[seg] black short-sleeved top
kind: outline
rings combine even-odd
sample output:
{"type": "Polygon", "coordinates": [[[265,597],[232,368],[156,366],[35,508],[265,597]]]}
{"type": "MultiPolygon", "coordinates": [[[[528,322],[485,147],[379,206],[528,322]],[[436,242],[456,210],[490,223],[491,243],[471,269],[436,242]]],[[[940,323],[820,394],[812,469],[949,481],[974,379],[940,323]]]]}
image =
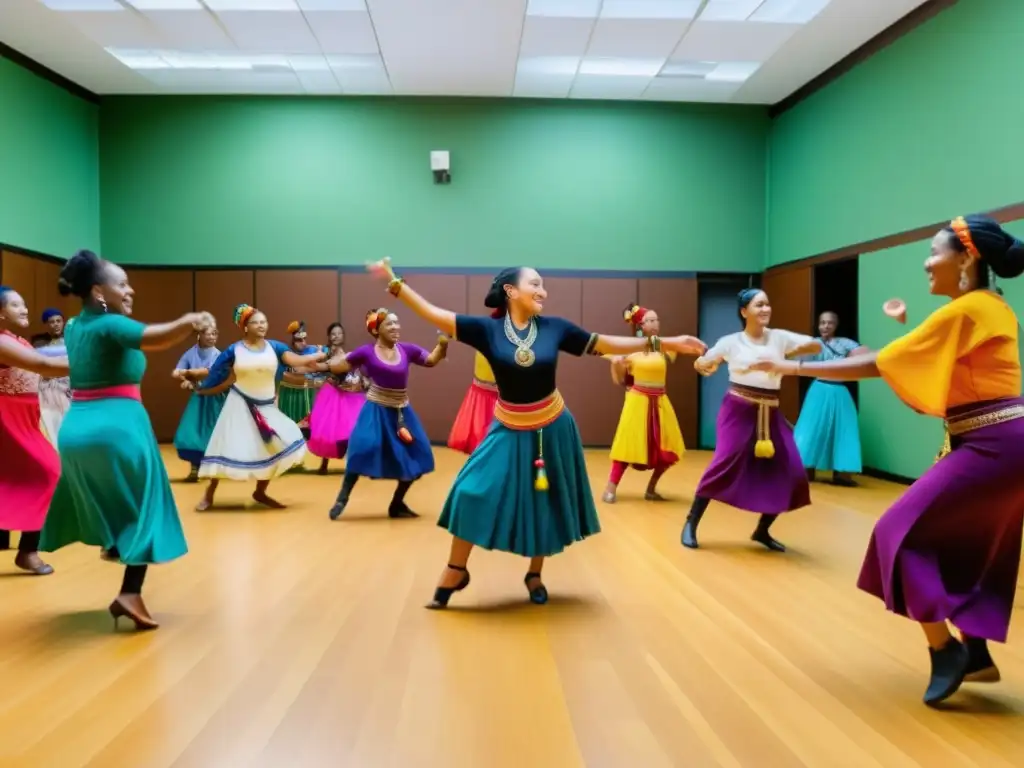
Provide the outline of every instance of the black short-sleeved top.
{"type": "MultiPolygon", "coordinates": [[[[556,389],[556,371],[559,351],[579,357],[592,352],[598,335],[589,333],[563,318],[536,316],[537,335],[532,348],[536,358],[530,367],[522,367],[516,363],[514,357],[517,347],[505,337],[504,318],[460,315],[456,316],[456,339],[474,348],[484,356],[492,367],[500,398],[508,403],[525,404],[537,402],[549,396],[556,389]]],[[[525,339],[529,328],[517,331],[518,338],[525,339]]]]}

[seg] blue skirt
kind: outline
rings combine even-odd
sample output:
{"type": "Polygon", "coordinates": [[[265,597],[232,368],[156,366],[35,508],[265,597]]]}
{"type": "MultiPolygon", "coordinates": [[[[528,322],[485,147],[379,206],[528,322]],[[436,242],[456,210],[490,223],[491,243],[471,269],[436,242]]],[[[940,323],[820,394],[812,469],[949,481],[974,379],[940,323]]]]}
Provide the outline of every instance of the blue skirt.
{"type": "Polygon", "coordinates": [[[413,437],[413,443],[405,444],[398,436],[398,410],[368,401],[361,408],[350,436],[345,472],[373,479],[389,479],[401,481],[412,481],[434,470],[434,459],[429,440],[414,410],[409,405],[402,409],[404,425],[413,437]]]}
{"type": "Polygon", "coordinates": [[[454,481],[438,523],[455,536],[480,547],[530,557],[557,555],[572,543],[601,532],[594,502],[577,425],[567,409],[554,422],[543,428],[543,452],[549,487],[545,492],[534,489],[538,443],[537,431],[512,430],[495,420],[486,436],[470,456],[454,481]]]}
{"type": "Polygon", "coordinates": [[[204,395],[192,394],[180,421],[174,439],[174,445],[180,459],[198,467],[201,462],[226,399],[226,392],[215,395],[204,395]]]}
{"type": "Polygon", "coordinates": [[[816,380],[810,386],[797,422],[794,435],[804,468],[857,474],[862,471],[861,447],[858,416],[852,396],[844,384],[816,380]]]}

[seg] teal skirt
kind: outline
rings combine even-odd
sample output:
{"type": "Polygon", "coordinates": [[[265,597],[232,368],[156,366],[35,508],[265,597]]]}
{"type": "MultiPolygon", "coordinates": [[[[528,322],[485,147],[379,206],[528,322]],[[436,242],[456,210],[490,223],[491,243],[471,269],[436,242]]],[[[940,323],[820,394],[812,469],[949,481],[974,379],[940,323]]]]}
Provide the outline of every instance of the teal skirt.
{"type": "Polygon", "coordinates": [[[225,401],[227,392],[214,395],[205,395],[193,394],[190,398],[178,426],[174,439],[174,445],[180,459],[198,467],[201,462],[225,401]]]}
{"type": "Polygon", "coordinates": [[[844,383],[815,380],[808,390],[794,432],[794,439],[805,469],[809,469],[859,474],[862,470],[862,464],[858,414],[852,396],[844,383]]]}
{"type": "Polygon", "coordinates": [[[550,489],[541,492],[534,488],[536,473],[534,462],[538,454],[538,431],[511,430],[495,420],[484,439],[470,456],[455,479],[438,523],[452,534],[479,547],[530,557],[557,555],[573,543],[601,531],[587,472],[578,428],[569,411],[565,410],[554,422],[543,428],[543,453],[550,489]]]}
{"type": "Polygon", "coordinates": [[[40,551],[51,552],[73,543],[118,550],[122,563],[130,565],[156,564],[176,559],[187,553],[187,545],[165,468],[148,414],[141,403],[133,399],[111,398],[91,401],[73,401],[60,430],[58,444],[62,472],[42,530],[40,551]]]}

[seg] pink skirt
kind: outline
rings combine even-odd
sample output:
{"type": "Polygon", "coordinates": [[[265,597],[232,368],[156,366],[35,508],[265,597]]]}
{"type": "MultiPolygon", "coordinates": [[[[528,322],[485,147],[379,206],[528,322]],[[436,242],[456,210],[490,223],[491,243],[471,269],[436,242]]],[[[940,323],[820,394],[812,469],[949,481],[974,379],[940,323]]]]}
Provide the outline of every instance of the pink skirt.
{"type": "Polygon", "coordinates": [[[361,392],[344,391],[329,383],[322,386],[316,398],[310,417],[310,436],[307,442],[309,451],[320,458],[339,459],[345,455],[350,434],[365,401],[365,395],[361,392]]]}
{"type": "Polygon", "coordinates": [[[41,430],[41,415],[38,395],[0,395],[0,500],[0,529],[32,532],[41,530],[60,475],[60,463],[57,452],[41,430]]]}

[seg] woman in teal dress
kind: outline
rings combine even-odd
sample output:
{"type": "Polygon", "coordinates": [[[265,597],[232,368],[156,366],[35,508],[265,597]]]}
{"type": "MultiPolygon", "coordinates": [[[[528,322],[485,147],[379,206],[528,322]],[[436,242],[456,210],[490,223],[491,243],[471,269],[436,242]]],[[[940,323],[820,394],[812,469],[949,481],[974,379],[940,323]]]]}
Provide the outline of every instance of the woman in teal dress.
{"type": "Polygon", "coordinates": [[[466,566],[474,545],[531,558],[524,582],[532,603],[547,603],[548,595],[541,576],[544,559],[600,530],[578,430],[555,385],[558,354],[624,355],[648,350],[700,355],[707,347],[699,340],[689,336],[640,338],[591,334],[566,319],[540,316],[546,294],[540,274],[527,267],[503,270],[493,281],[484,304],[495,311],[491,317],[472,317],[436,307],[394,275],[387,260],[370,266],[371,271],[388,281],[388,290],[432,326],[479,351],[492,367],[499,393],[493,425],[459,473],[451,489],[438,524],[453,535],[449,559],[429,608],[445,608],[452,594],[468,586],[470,579],[466,566]]]}
{"type": "Polygon", "coordinates": [[[213,320],[207,313],[190,313],[170,323],[147,325],[131,319],[134,294],[124,270],[89,251],[79,251],[60,270],[59,293],[82,299],[82,313],[68,323],[65,334],[73,402],[62,424],[58,443],[62,472],[42,530],[40,551],[52,552],[75,542],[104,548],[107,557],[126,564],[121,591],[108,608],[115,621],[123,616],[134,622],[137,629],[154,629],[158,626],[142,601],[141,592],[148,565],[170,561],[186,554],[187,547],[169,481],[148,414],[141,403],[140,386],[146,365],[145,351],[167,350],[213,320]]]}

